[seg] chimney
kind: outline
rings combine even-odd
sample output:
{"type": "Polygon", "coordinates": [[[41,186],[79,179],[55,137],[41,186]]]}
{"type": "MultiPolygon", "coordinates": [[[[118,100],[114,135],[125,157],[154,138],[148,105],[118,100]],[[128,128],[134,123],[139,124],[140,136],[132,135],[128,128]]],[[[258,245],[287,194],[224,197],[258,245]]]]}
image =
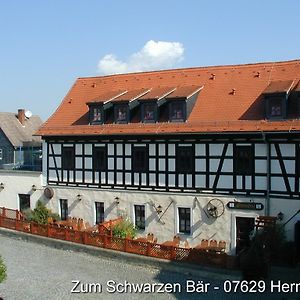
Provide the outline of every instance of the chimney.
{"type": "Polygon", "coordinates": [[[18,119],[20,123],[24,126],[25,124],[25,109],[18,109],[18,119]]]}

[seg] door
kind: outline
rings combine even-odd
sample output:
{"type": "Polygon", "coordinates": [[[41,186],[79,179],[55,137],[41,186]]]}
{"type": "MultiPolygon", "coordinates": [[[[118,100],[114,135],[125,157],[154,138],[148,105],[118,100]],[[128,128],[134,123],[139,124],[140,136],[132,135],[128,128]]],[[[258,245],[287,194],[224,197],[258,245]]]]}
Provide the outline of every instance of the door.
{"type": "Polygon", "coordinates": [[[255,220],[254,218],[248,217],[236,217],[236,254],[237,254],[243,249],[250,246],[250,236],[249,238],[250,233],[254,230],[255,220]]]}
{"type": "Polygon", "coordinates": [[[30,209],[30,195],[28,194],[19,194],[19,207],[21,212],[23,212],[28,209],[30,209]]]}

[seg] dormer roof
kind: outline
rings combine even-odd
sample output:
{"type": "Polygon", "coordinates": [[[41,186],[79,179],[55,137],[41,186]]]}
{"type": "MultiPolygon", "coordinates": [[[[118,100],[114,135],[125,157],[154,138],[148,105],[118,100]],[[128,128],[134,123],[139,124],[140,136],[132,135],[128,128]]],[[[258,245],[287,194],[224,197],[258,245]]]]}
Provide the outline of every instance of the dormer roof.
{"type": "Polygon", "coordinates": [[[285,93],[289,93],[294,85],[295,81],[296,80],[286,80],[282,81],[271,81],[270,83],[267,87],[263,92],[263,94],[270,94],[285,93]]]}

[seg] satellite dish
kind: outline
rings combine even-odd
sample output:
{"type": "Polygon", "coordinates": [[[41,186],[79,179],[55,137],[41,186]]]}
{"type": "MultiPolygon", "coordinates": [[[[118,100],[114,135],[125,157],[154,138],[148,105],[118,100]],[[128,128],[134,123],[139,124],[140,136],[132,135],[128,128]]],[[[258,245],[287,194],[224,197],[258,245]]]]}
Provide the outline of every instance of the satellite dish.
{"type": "Polygon", "coordinates": [[[28,110],[25,112],[25,117],[29,119],[32,115],[32,112],[28,110]]]}

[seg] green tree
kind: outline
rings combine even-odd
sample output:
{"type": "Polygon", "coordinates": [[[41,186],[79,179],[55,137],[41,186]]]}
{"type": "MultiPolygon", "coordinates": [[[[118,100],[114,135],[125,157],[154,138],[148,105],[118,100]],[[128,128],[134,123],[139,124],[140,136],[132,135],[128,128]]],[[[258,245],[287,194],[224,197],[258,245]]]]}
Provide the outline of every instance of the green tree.
{"type": "Polygon", "coordinates": [[[4,281],[6,278],[7,277],[6,272],[6,267],[1,256],[0,257],[0,283],[4,281]]]}

